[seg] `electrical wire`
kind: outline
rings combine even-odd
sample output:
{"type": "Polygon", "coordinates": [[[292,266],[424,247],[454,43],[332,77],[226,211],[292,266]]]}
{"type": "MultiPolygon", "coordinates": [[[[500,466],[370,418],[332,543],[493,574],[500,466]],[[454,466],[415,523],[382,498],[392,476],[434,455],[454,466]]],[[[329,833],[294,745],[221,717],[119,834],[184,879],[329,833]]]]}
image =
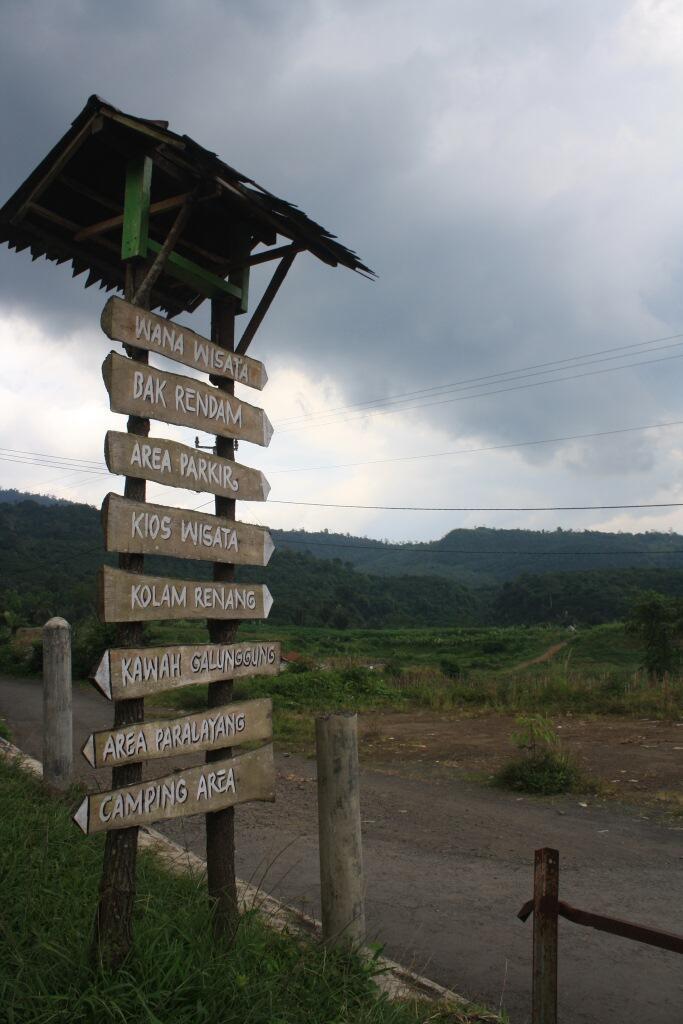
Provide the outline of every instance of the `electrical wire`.
{"type": "MultiPolygon", "coordinates": [[[[597,352],[582,356],[569,357],[565,359],[504,371],[413,391],[334,408],[316,413],[304,413],[278,421],[278,430],[281,423],[290,426],[301,421],[305,423],[336,413],[367,407],[366,411],[386,405],[405,403],[415,396],[439,393],[445,393],[455,390],[471,390],[516,380],[527,379],[549,373],[557,373],[603,362],[607,362],[664,351],[668,349],[679,347],[683,342],[677,341],[671,344],[662,344],[660,348],[645,350],[641,352],[625,352],[603,358],[592,358],[603,353],[597,352]],[[575,362],[574,366],[560,365],[575,362]],[[529,373],[530,369],[538,372],[529,373]]],[[[649,342],[644,342],[622,347],[626,349],[631,349],[683,337],[683,333],[649,342]]],[[[613,352],[617,349],[607,349],[602,352],[613,352]]]]}

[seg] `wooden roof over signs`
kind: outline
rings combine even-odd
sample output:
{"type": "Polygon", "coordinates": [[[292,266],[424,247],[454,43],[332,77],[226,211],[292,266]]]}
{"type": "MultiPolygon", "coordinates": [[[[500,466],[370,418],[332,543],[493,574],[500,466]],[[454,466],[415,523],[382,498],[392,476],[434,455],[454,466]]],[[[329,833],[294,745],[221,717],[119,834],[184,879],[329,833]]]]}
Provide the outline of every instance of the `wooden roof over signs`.
{"type": "MultiPolygon", "coordinates": [[[[222,279],[235,267],[230,255],[236,225],[247,226],[252,250],[259,245],[274,247],[251,255],[250,265],[306,249],[331,266],[341,265],[371,277],[375,274],[350,250],[291,203],[277,197],[188,137],[169,131],[168,122],[149,120],[125,114],[97,96],[91,96],[72,126],[0,210],[0,241],[19,251],[29,248],[34,259],[43,256],[58,263],[70,261],[75,275],[88,271],[86,286],[97,283],[102,287],[124,289],[125,265],[120,257],[126,167],[131,158],[148,155],[153,161],[149,231],[150,240],[162,245],[188,194],[193,198],[190,217],[175,245],[175,252],[222,279]]],[[[154,304],[172,315],[196,308],[204,298],[193,285],[163,272],[153,291],[154,304]]]]}

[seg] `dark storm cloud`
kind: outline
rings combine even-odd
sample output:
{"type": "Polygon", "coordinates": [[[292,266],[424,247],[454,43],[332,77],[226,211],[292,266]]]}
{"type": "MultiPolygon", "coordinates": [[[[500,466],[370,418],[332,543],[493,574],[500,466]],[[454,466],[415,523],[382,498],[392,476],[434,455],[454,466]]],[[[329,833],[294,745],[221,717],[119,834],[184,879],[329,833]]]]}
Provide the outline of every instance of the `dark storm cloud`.
{"type": "MultiPolygon", "coordinates": [[[[682,326],[680,144],[671,129],[679,70],[645,40],[639,4],[521,0],[517,2],[323,2],[51,4],[37,1],[7,5],[0,63],[4,150],[0,178],[3,197],[10,193],[65,129],[92,91],[128,111],[169,121],[333,230],[381,274],[375,285],[302,256],[263,329],[262,352],[274,365],[293,364],[336,379],[348,401],[359,402],[670,334],[682,326]]],[[[462,400],[406,414],[426,418],[451,437],[483,436],[492,442],[587,431],[670,418],[678,403],[677,362],[484,398],[462,400]]],[[[102,296],[84,291],[65,271],[1,251],[0,303],[62,331],[95,323],[102,296]]],[[[623,472],[643,467],[643,451],[634,449],[634,460],[623,459],[623,472]]],[[[578,448],[566,469],[578,472],[584,455],[578,448]]],[[[542,450],[528,458],[553,458],[542,450]]]]}

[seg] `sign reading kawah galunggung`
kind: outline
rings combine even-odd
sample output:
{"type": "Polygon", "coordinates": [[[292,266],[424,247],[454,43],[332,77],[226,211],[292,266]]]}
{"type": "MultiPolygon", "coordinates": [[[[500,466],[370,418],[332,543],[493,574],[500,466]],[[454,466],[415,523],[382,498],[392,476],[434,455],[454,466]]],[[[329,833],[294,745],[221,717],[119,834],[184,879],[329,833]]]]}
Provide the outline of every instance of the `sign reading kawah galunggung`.
{"type": "Polygon", "coordinates": [[[112,767],[112,789],[87,796],[74,816],[83,832],[107,832],[94,942],[98,956],[112,965],[121,963],[131,945],[137,826],[163,818],[205,812],[208,882],[216,928],[232,935],[236,911],[232,809],[239,802],[275,798],[270,700],[232,703],[232,679],[279,672],[280,648],[274,640],[235,642],[239,621],[267,618],[273,601],[267,586],[235,579],[235,565],[266,566],[274,548],[268,530],[238,520],[235,501],[265,501],[270,487],[259,469],[235,462],[236,441],[267,447],[274,431],[264,410],[235,395],[235,386],[262,390],[268,380],[263,364],[245,354],[298,253],[308,251],[330,266],[342,265],[372,278],[372,271],[321,226],[186,136],[170,131],[167,122],[128,115],[93,95],[66,133],[0,210],[0,240],[19,252],[71,265],[75,276],[86,273],[85,283],[124,293],[107,301],[101,316],[102,330],[124,350],[108,354],[102,368],[111,410],[128,417],[126,431],[107,432],[104,457],[110,473],[125,478],[124,495],[108,494],[101,509],[106,550],[118,553],[118,567],[102,566],[99,611],[103,622],[117,624],[117,644],[103,654],[93,680],[114,708],[113,728],[88,738],[82,752],[93,768],[112,767]],[[194,683],[208,686],[207,710],[173,720],[144,719],[144,696],[194,683]],[[206,619],[210,643],[145,647],[144,624],[152,620],[206,619]],[[147,501],[147,482],[214,495],[214,514],[147,501]],[[271,280],[237,341],[237,320],[247,312],[251,270],[276,260],[271,280]],[[202,449],[150,434],[152,422],[185,427],[211,436],[202,449]],[[179,771],[143,781],[143,762],[186,754],[196,763],[179,771]],[[180,576],[144,572],[146,557],[190,559],[200,565],[180,576]],[[211,338],[171,319],[196,310],[206,298],[211,302],[211,338]],[[150,357],[183,365],[200,378],[150,364],[150,357]],[[262,745],[233,757],[232,748],[246,742],[262,745]]]}

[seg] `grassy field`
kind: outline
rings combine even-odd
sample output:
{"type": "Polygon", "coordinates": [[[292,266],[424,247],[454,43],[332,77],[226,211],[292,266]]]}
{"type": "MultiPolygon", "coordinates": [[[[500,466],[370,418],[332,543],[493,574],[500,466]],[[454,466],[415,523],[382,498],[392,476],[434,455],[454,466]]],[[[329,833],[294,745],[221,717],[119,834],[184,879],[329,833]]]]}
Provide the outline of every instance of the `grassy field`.
{"type": "Polygon", "coordinates": [[[357,1024],[471,1024],[499,1019],[482,1011],[438,1010],[423,1003],[392,1004],[373,986],[373,966],[352,955],[326,952],[312,942],[273,932],[252,912],[244,915],[234,950],[221,949],[212,938],[204,881],[165,874],[150,854],[140,856],[135,928],[135,953],[116,976],[89,966],[88,951],[103,849],[101,837],[82,837],[70,820],[67,806],[46,796],[38,782],[0,760],[0,871],[4,894],[0,914],[0,1018],[8,1024],[138,1024],[286,1024],[346,1022],[357,1024]]]}
{"type": "MultiPolygon", "coordinates": [[[[272,696],[274,703],[274,731],[277,740],[306,750],[313,738],[312,712],[340,710],[408,710],[418,708],[454,713],[520,713],[618,715],[674,720],[683,718],[683,679],[677,677],[653,684],[639,668],[641,654],[620,624],[600,626],[573,635],[564,630],[533,628],[390,631],[268,630],[240,630],[240,636],[255,635],[282,640],[285,653],[295,651],[303,657],[278,677],[236,680],[235,697],[272,696]],[[549,660],[532,663],[551,651],[549,660]]],[[[190,687],[161,694],[153,702],[187,710],[206,707],[206,687],[190,687]]],[[[172,627],[154,627],[154,642],[170,642],[172,630],[177,641],[199,640],[202,634],[197,627],[187,623],[181,635],[172,627]]]]}

